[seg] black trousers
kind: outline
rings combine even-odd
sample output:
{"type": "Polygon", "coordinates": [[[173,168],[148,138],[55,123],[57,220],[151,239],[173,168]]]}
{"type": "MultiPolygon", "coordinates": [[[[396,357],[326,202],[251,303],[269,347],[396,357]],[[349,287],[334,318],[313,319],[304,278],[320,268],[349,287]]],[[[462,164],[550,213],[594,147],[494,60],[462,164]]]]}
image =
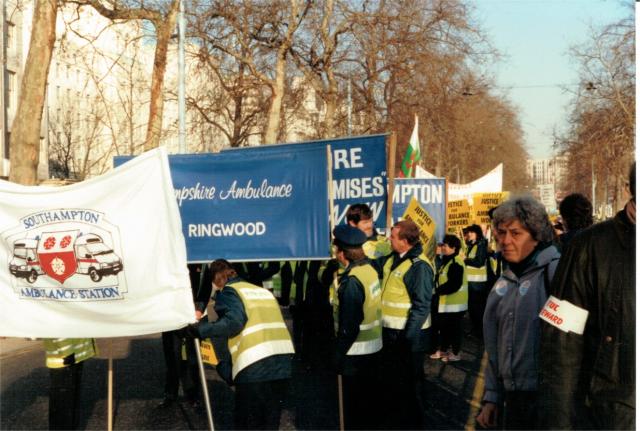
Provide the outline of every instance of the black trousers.
{"type": "Polygon", "coordinates": [[[162,332],[162,338],[163,350],[166,368],[164,396],[168,399],[175,400],[178,398],[178,394],[180,382],[182,382],[183,391],[186,398],[190,400],[196,400],[199,395],[199,375],[197,359],[194,343],[192,339],[188,339],[184,340],[186,348],[187,360],[182,360],[182,349],[183,339],[178,335],[178,331],[162,332]]]}
{"type": "Polygon", "coordinates": [[[472,326],[472,332],[478,337],[482,339],[483,335],[482,326],[483,328],[483,319],[488,293],[485,283],[477,282],[470,282],[468,288],[469,295],[468,310],[472,326]]]}
{"type": "Polygon", "coordinates": [[[446,313],[439,313],[437,319],[437,327],[439,334],[439,340],[438,344],[441,350],[445,351],[450,347],[452,352],[457,355],[460,351],[462,338],[462,321],[465,311],[460,312],[446,313]]]}
{"type": "Polygon", "coordinates": [[[503,423],[504,430],[532,430],[536,429],[537,419],[538,414],[545,414],[538,409],[537,400],[538,391],[505,391],[505,397],[503,423]]]}
{"type": "Polygon", "coordinates": [[[81,362],[61,368],[49,368],[50,380],[49,405],[49,429],[54,430],[72,430],[78,428],[80,408],[80,402],[81,382],[83,366],[83,362],[81,362]]]}
{"type": "Polygon", "coordinates": [[[380,400],[380,396],[379,387],[377,383],[376,376],[367,373],[351,376],[342,376],[345,430],[364,430],[381,429],[380,421],[382,404],[380,400]]]}
{"type": "Polygon", "coordinates": [[[235,429],[240,430],[275,430],[279,429],[281,411],[286,391],[288,380],[275,380],[266,382],[244,383],[236,384],[235,397],[235,406],[234,419],[235,429]]]}
{"type": "Polygon", "coordinates": [[[386,413],[381,424],[383,429],[424,429],[424,403],[422,394],[424,377],[424,352],[412,352],[407,342],[398,331],[392,331],[398,337],[390,336],[383,329],[382,372],[382,396],[384,400],[386,413]]]}

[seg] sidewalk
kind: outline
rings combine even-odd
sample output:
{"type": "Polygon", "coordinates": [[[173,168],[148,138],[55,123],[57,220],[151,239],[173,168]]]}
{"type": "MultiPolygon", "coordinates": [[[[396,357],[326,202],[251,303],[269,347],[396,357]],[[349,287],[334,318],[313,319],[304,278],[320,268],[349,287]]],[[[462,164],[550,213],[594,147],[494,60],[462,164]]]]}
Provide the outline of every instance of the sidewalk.
{"type": "Polygon", "coordinates": [[[43,347],[42,346],[42,340],[35,340],[20,338],[6,338],[4,339],[0,339],[0,359],[10,354],[18,353],[21,351],[29,351],[43,347]]]}

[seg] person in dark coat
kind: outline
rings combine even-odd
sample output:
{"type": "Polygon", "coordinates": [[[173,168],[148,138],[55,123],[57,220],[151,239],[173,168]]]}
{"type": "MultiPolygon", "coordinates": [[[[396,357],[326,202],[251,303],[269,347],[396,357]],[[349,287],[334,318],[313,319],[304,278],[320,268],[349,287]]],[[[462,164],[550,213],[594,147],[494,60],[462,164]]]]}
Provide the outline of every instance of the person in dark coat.
{"type": "Polygon", "coordinates": [[[434,320],[433,338],[439,349],[429,357],[435,359],[440,359],[444,362],[455,362],[461,359],[459,354],[462,340],[462,318],[468,307],[468,288],[464,263],[458,254],[461,247],[461,240],[454,235],[446,234],[443,239],[441,247],[443,251],[441,264],[437,267],[435,292],[432,298],[432,313],[437,316],[434,320]]]}
{"type": "Polygon", "coordinates": [[[552,242],[554,236],[553,229],[543,204],[529,196],[520,197],[516,196],[502,203],[494,212],[492,222],[498,244],[508,266],[493,287],[488,297],[484,318],[484,342],[488,360],[484,371],[485,381],[482,410],[477,418],[479,425],[485,428],[497,426],[502,415],[502,429],[534,429],[541,411],[537,404],[539,385],[539,353],[541,322],[537,316],[547,300],[547,287],[556,269],[560,255],[552,242]]]}
{"type": "Polygon", "coordinates": [[[487,287],[487,270],[488,244],[479,225],[475,224],[467,227],[467,234],[468,236],[466,258],[464,260],[467,270],[469,295],[468,308],[469,315],[472,325],[472,333],[476,336],[482,338],[482,332],[483,316],[490,287],[487,287]]]}
{"type": "MultiPolygon", "coordinates": [[[[197,358],[194,344],[191,339],[185,339],[181,330],[162,332],[163,353],[166,367],[165,378],[164,399],[158,406],[159,410],[171,407],[177,401],[179,389],[181,383],[186,402],[192,407],[200,407],[200,390],[197,358]],[[186,360],[182,356],[183,344],[186,352],[186,360]]],[[[211,282],[204,264],[188,264],[189,273],[193,298],[196,311],[196,319],[200,320],[205,312],[211,293],[211,282]]]]}
{"type": "Polygon", "coordinates": [[[362,247],[368,237],[359,229],[349,225],[340,225],[334,229],[334,243],[337,259],[345,269],[341,275],[334,308],[334,320],[336,324],[336,343],[334,363],[336,370],[342,377],[344,400],[345,429],[372,429],[378,426],[379,396],[377,381],[380,351],[382,347],[381,298],[381,289],[377,272],[370,264],[362,247]]]}
{"type": "Polygon", "coordinates": [[[294,351],[290,335],[283,320],[278,303],[269,291],[240,279],[229,262],[220,259],[213,262],[210,266],[213,287],[216,291],[215,300],[215,311],[219,319],[213,322],[203,322],[187,327],[187,332],[202,338],[211,338],[219,362],[216,368],[220,376],[230,385],[235,385],[235,410],[234,415],[235,429],[279,429],[280,415],[288,380],[291,376],[292,358],[294,351]]]}
{"type": "Polygon", "coordinates": [[[541,426],[548,429],[635,429],[635,372],[636,302],[635,293],[636,279],[635,177],[635,162],[630,175],[631,200],[613,219],[597,224],[581,232],[572,240],[561,259],[551,290],[554,297],[588,312],[580,330],[566,332],[550,324],[543,324],[541,355],[542,379],[541,390],[543,403],[541,426]]]}
{"type": "Polygon", "coordinates": [[[565,197],[560,204],[559,210],[562,218],[563,232],[558,238],[559,251],[562,252],[566,247],[569,242],[577,233],[593,224],[593,208],[591,203],[586,196],[579,193],[574,193],[565,197]]]}
{"type": "Polygon", "coordinates": [[[390,255],[376,259],[373,263],[382,279],[383,350],[382,357],[384,378],[381,390],[385,409],[383,413],[385,420],[381,427],[389,429],[420,429],[424,427],[424,407],[423,400],[424,360],[425,352],[429,349],[431,318],[431,299],[434,287],[434,268],[432,262],[424,255],[417,225],[409,220],[401,220],[394,225],[391,232],[390,240],[393,251],[390,255]]]}

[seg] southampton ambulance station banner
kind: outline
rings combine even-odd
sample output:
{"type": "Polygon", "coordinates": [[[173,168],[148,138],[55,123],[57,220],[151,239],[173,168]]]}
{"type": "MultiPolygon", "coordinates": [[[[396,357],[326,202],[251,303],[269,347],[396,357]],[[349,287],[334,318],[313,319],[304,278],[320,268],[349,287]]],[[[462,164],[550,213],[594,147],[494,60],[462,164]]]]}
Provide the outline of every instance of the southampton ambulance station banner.
{"type": "Polygon", "coordinates": [[[436,223],[436,232],[435,236],[437,241],[441,241],[445,235],[446,225],[446,180],[443,178],[422,178],[418,179],[396,179],[395,183],[393,201],[393,221],[396,222],[400,220],[414,197],[423,209],[427,211],[429,215],[436,223]]]}
{"type": "Polygon", "coordinates": [[[173,192],[165,149],[156,149],[140,156],[129,163],[106,174],[80,183],[61,187],[31,187],[0,181],[0,306],[0,336],[56,338],[135,336],[177,329],[194,321],[194,309],[187,267],[186,252],[178,208],[173,192]]]}
{"type": "MultiPolygon", "coordinates": [[[[372,210],[376,228],[383,230],[386,226],[387,177],[386,135],[365,136],[305,142],[290,144],[271,145],[233,149],[225,149],[221,154],[240,152],[238,153],[255,154],[261,158],[278,151],[296,152],[303,148],[321,148],[325,153],[327,144],[331,147],[332,165],[333,195],[334,202],[333,219],[336,225],[345,223],[346,212],[350,205],[357,203],[366,203],[372,210]]],[[[314,193],[313,198],[320,199],[322,195],[320,190],[314,193]]]]}
{"type": "MultiPolygon", "coordinates": [[[[217,258],[224,258],[233,261],[305,259],[325,259],[329,257],[328,184],[326,147],[301,147],[294,152],[282,147],[268,152],[233,151],[211,154],[170,155],[169,160],[175,195],[182,219],[182,229],[186,242],[189,262],[209,262],[217,258]]],[[[122,163],[125,158],[116,158],[116,164],[122,163]]]]}

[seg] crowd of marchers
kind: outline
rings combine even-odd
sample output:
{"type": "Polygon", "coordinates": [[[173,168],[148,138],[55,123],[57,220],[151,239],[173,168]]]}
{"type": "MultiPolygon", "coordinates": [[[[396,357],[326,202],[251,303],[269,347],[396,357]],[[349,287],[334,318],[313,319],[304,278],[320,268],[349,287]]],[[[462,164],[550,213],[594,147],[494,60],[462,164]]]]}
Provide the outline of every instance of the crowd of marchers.
{"type": "MultiPolygon", "coordinates": [[[[189,339],[210,339],[219,361],[216,368],[222,379],[235,388],[234,428],[241,429],[278,429],[283,401],[292,372],[292,357],[319,346],[332,350],[330,365],[339,377],[345,429],[424,429],[423,377],[425,360],[461,361],[462,317],[468,313],[473,335],[483,340],[487,356],[482,407],[476,419],[479,427],[509,429],[635,429],[635,166],[629,174],[630,201],[612,219],[593,225],[591,203],[579,193],[567,196],[560,205],[562,224],[553,225],[543,205],[529,196],[514,196],[490,211],[491,224],[485,229],[475,224],[463,229],[463,239],[449,233],[441,240],[433,262],[423,248],[418,227],[409,219],[394,223],[388,238],[376,232],[371,211],[364,203],[350,206],[346,223],[333,229],[333,259],[327,262],[233,263],[220,259],[204,265],[189,265],[197,323],[162,335],[166,368],[165,397],[159,409],[177,402],[180,383],[187,403],[201,405],[194,345],[189,339]],[[293,318],[293,338],[286,325],[280,308],[290,306],[293,318]],[[276,273],[278,295],[272,293],[276,273]],[[205,313],[211,302],[216,313],[205,313]]],[[[44,341],[51,378],[50,429],[74,429],[78,422],[79,389],[83,362],[96,354],[93,339],[58,339],[44,341]]]]}

